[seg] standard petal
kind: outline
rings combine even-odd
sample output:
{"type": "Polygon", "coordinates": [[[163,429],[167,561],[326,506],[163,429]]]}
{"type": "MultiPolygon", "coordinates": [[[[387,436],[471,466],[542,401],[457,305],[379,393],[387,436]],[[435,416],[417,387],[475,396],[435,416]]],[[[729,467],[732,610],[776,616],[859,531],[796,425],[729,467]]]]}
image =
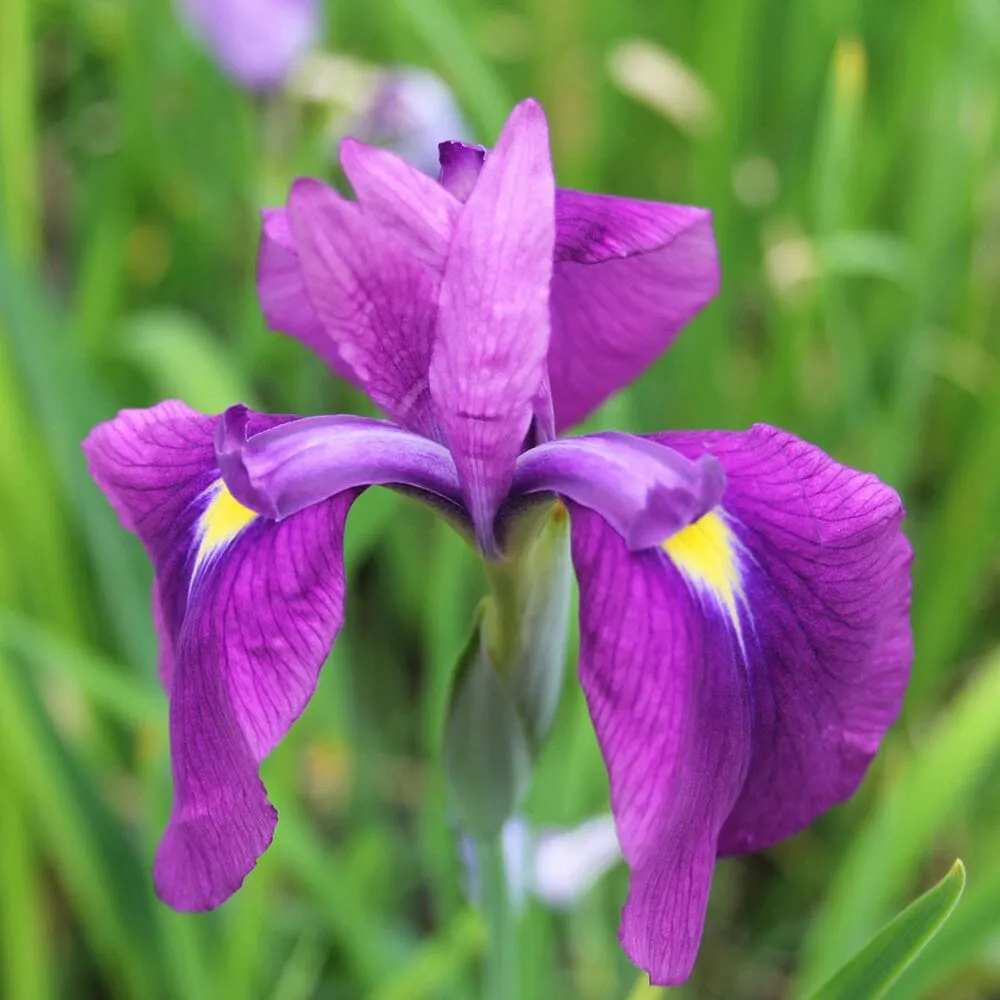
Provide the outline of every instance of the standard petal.
{"type": "Polygon", "coordinates": [[[357,383],[353,371],[341,358],[335,341],[327,336],[309,297],[286,210],[282,209],[265,209],[262,214],[263,224],[257,264],[258,297],[265,317],[269,326],[292,336],[320,355],[341,378],[357,383]]]}
{"type": "Polygon", "coordinates": [[[400,243],[438,276],[443,273],[454,226],[460,210],[460,204],[431,178],[393,153],[364,144],[352,139],[345,139],[340,146],[340,162],[365,213],[390,230],[400,243]]]}
{"type": "Polygon", "coordinates": [[[498,504],[508,488],[516,457],[527,434],[544,379],[549,330],[549,289],[554,241],[554,185],[544,113],[534,101],[527,101],[514,108],[458,219],[441,289],[439,319],[430,370],[431,393],[445,439],[453,454],[481,544],[488,550],[492,547],[492,523],[498,504]]]}
{"type": "Polygon", "coordinates": [[[278,521],[347,490],[370,485],[397,485],[412,488],[447,504],[461,517],[461,493],[453,460],[445,447],[387,422],[352,416],[320,416],[293,420],[252,436],[248,433],[251,412],[239,404],[226,411],[216,430],[216,455],[223,479],[233,496],[246,507],[278,521]]]}
{"type": "Polygon", "coordinates": [[[522,495],[553,491],[600,514],[624,539],[631,550],[653,547],[710,511],[721,498],[726,480],[717,461],[706,455],[694,463],[677,452],[641,437],[615,431],[543,443],[518,457],[509,498],[515,509],[522,495]]]}
{"type": "Polygon", "coordinates": [[[467,201],[477,181],[485,159],[486,151],[483,147],[455,141],[444,141],[439,144],[440,177],[439,184],[461,203],[467,201]]]}
{"type": "Polygon", "coordinates": [[[557,236],[551,298],[552,330],[547,360],[558,431],[579,421],[606,398],[632,381],[666,348],[686,323],[718,292],[719,272],[710,213],[703,209],[561,190],[556,195],[557,236]]]}
{"type": "Polygon", "coordinates": [[[393,231],[318,181],[300,179],[293,185],[288,204],[287,217],[308,297],[330,346],[322,353],[338,370],[347,369],[353,382],[363,388],[374,402],[400,424],[434,439],[439,437],[428,390],[428,368],[434,332],[439,276],[420,262],[393,231]]]}
{"type": "MultiPolygon", "coordinates": [[[[720,837],[720,854],[757,850],[795,832],[854,792],[888,728],[897,718],[910,671],[912,650],[909,616],[911,547],[899,528],[904,512],[896,492],[875,478],[840,465],[817,448],[779,429],[758,425],[743,433],[714,432],[662,434],[655,439],[693,459],[709,452],[719,460],[728,476],[724,507],[734,538],[742,553],[741,608],[754,715],[754,740],[746,785],[720,837]]],[[[712,556],[702,543],[701,564],[712,556]]],[[[688,545],[686,556],[695,556],[698,545],[688,545]]]]}
{"type": "Polygon", "coordinates": [[[720,832],[742,790],[750,754],[751,722],[747,677],[738,661],[739,637],[724,614],[706,608],[662,547],[631,553],[620,535],[595,513],[571,503],[573,558],[580,586],[580,678],[609,773],[612,805],[623,855],[630,869],[630,885],[619,934],[628,956],[659,985],[679,984],[689,976],[700,941],[720,832]]]}
{"type": "MultiPolygon", "coordinates": [[[[342,620],[344,588],[342,538],[344,521],[357,491],[348,492],[275,524],[239,504],[222,484],[212,445],[217,419],[196,413],[180,403],[168,402],[146,411],[127,411],[95,429],[84,444],[92,473],[128,528],[140,536],[155,565],[160,624],[169,644],[173,668],[168,678],[174,793],[173,811],[155,861],[154,876],[159,896],[178,910],[200,910],[218,905],[237,889],[270,841],[277,816],[258,777],[258,766],[305,707],[342,620]]],[[[276,426],[282,419],[249,415],[252,433],[276,426]]]]}

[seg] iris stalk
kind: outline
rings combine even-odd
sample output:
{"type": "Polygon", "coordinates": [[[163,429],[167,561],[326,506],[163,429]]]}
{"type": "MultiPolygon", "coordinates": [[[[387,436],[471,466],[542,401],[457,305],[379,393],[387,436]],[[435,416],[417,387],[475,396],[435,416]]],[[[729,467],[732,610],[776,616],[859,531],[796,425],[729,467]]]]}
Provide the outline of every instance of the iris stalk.
{"type": "Polygon", "coordinates": [[[484,976],[484,1000],[511,1000],[518,996],[517,912],[510,895],[510,887],[505,865],[502,836],[486,840],[477,840],[476,848],[481,876],[481,906],[487,929],[484,976]]]}

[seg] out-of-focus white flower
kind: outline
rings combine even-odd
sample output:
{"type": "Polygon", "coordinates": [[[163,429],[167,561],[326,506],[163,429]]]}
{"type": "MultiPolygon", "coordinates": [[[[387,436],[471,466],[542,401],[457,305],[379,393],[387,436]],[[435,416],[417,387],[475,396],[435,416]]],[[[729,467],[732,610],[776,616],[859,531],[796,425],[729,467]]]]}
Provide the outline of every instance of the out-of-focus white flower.
{"type": "Polygon", "coordinates": [[[710,92],[698,76],[674,54],[646,39],[630,39],[620,43],[611,50],[608,59],[608,68],[611,78],[621,90],[664,116],[685,132],[695,135],[703,134],[711,129],[715,120],[715,103],[710,92]]]}
{"type": "Polygon", "coordinates": [[[533,894],[553,908],[570,907],[586,894],[597,881],[621,860],[621,849],[617,838],[613,815],[607,814],[590,819],[575,828],[564,830],[549,829],[540,831],[536,838],[532,852],[531,887],[533,894]]]}
{"type": "MultiPolygon", "coordinates": [[[[523,817],[517,815],[506,822],[502,836],[504,860],[508,878],[508,891],[515,906],[520,908],[529,894],[553,909],[567,909],[576,905],[595,883],[622,859],[612,814],[605,814],[592,818],[573,828],[542,828],[533,832],[523,817]]],[[[477,860],[473,840],[463,835],[461,853],[466,867],[468,895],[475,900],[479,900],[481,889],[477,860]]]]}

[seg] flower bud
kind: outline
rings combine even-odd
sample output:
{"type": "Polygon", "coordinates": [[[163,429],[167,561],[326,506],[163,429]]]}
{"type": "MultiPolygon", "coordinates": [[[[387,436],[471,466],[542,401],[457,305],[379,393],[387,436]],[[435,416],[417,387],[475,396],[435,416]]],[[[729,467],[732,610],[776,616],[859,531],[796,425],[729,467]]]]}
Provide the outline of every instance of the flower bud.
{"type": "Polygon", "coordinates": [[[453,685],[444,742],[444,766],[459,820],[469,833],[481,839],[497,837],[505,820],[515,812],[530,782],[531,770],[554,718],[562,685],[570,593],[569,523],[565,508],[559,503],[522,512],[508,531],[503,557],[485,565],[492,592],[481,602],[474,631],[460,659],[453,685]]]}

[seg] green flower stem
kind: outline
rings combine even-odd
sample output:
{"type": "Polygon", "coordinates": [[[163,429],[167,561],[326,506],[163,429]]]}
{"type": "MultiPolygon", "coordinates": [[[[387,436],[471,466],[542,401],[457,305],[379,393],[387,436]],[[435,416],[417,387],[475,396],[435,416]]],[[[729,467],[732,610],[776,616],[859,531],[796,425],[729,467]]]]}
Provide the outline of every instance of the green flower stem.
{"type": "Polygon", "coordinates": [[[510,896],[508,879],[503,855],[502,836],[490,840],[477,842],[477,847],[482,893],[482,908],[487,930],[484,977],[484,1000],[514,1000],[518,997],[517,928],[517,914],[510,896]]]}
{"type": "Polygon", "coordinates": [[[650,985],[648,974],[641,972],[633,989],[628,995],[627,1000],[661,1000],[665,1000],[667,993],[666,989],[650,985]]]}

